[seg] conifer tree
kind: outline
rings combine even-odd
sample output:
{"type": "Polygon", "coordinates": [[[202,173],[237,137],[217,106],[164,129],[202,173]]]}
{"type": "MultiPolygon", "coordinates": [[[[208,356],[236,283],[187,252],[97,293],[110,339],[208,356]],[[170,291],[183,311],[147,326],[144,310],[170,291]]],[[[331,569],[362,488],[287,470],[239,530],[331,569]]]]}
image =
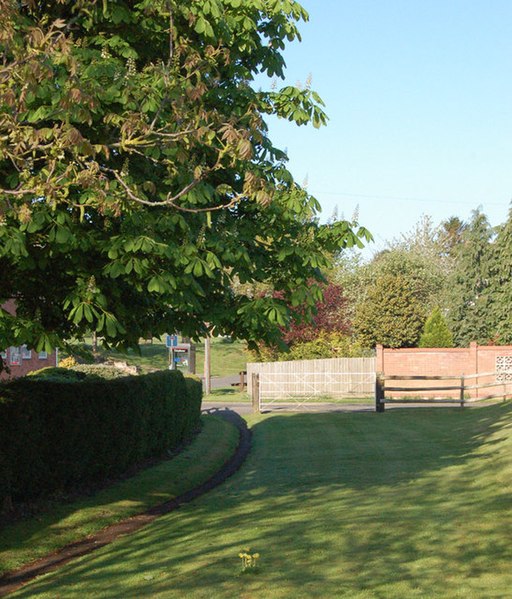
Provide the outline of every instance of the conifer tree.
{"type": "Polygon", "coordinates": [[[425,323],[419,343],[419,347],[425,348],[432,347],[453,347],[453,336],[439,307],[436,307],[427,319],[425,323]]]}

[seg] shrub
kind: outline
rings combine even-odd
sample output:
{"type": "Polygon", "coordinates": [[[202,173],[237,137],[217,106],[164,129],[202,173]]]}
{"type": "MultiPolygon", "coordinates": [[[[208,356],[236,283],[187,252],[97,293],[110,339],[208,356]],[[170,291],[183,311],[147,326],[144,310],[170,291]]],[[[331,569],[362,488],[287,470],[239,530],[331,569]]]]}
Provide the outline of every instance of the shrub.
{"type": "Polygon", "coordinates": [[[47,367],[42,369],[30,372],[26,376],[40,380],[59,382],[76,382],[85,379],[87,375],[68,368],[56,367],[47,367]]]}
{"type": "Polygon", "coordinates": [[[321,332],[316,338],[310,341],[301,343],[295,343],[288,354],[281,354],[279,359],[290,360],[303,360],[325,358],[356,357],[373,356],[373,351],[365,348],[355,341],[349,336],[342,333],[334,332],[321,332]]]}
{"type": "Polygon", "coordinates": [[[143,376],[117,378],[112,380],[89,376],[81,380],[60,380],[43,375],[22,378],[4,385],[0,390],[0,504],[11,496],[16,501],[29,499],[57,491],[67,491],[86,484],[96,483],[110,476],[122,473],[131,466],[147,458],[160,455],[166,450],[173,449],[190,438],[200,421],[201,387],[199,381],[185,380],[180,372],[161,371],[143,376]]]}
{"type": "Polygon", "coordinates": [[[68,369],[72,368],[77,365],[77,363],[76,359],[72,356],[68,356],[60,360],[59,365],[60,367],[64,369],[68,369]]]}
{"type": "Polygon", "coordinates": [[[73,367],[73,371],[85,374],[88,377],[94,376],[106,379],[113,379],[131,376],[125,371],[112,365],[98,364],[81,364],[73,367]]]}

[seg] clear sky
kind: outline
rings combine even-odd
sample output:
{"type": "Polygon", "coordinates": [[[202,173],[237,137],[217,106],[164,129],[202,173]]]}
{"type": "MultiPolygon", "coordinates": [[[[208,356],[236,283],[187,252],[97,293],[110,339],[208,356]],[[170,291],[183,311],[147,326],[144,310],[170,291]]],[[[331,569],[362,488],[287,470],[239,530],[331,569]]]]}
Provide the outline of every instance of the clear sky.
{"type": "Polygon", "coordinates": [[[324,99],[330,120],[327,128],[297,127],[284,121],[271,121],[271,135],[277,146],[288,149],[290,169],[298,182],[308,181],[308,189],[320,201],[325,219],[338,207],[338,214],[350,218],[358,207],[360,223],[369,228],[375,238],[371,253],[384,248],[386,241],[411,230],[423,214],[431,215],[435,224],[453,215],[468,220],[472,210],[481,206],[493,226],[506,220],[512,194],[512,0],[301,0],[310,15],[310,22],[301,24],[302,42],[290,44],[284,54],[287,65],[287,83],[303,82],[312,74],[312,86],[324,99]]]}

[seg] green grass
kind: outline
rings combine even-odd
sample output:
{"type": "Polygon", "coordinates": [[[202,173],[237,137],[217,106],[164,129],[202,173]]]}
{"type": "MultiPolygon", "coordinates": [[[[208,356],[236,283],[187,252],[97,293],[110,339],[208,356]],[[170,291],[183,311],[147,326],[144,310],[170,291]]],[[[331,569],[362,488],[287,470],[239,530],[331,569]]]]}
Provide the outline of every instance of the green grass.
{"type": "Polygon", "coordinates": [[[185,450],[173,458],[140,472],[135,476],[113,485],[88,498],[66,504],[56,504],[34,517],[13,524],[0,530],[0,574],[31,562],[69,543],[85,537],[109,525],[175,497],[205,481],[220,468],[233,452],[238,442],[238,433],[234,426],[215,416],[204,416],[201,433],[185,450]]]}
{"type": "Polygon", "coordinates": [[[27,586],[16,597],[105,598],[133,597],[178,598],[352,598],[509,598],[512,585],[512,493],[512,404],[508,403],[479,409],[397,409],[381,414],[372,413],[294,414],[250,417],[254,433],[254,450],[240,472],[215,491],[172,514],[163,517],[146,528],[27,586]],[[253,575],[241,575],[239,552],[245,545],[260,553],[260,570],[253,575]]]}
{"type": "MultiPolygon", "coordinates": [[[[222,376],[237,375],[241,370],[245,370],[248,357],[245,343],[240,341],[226,342],[219,338],[213,338],[211,342],[211,376],[222,376]]],[[[130,365],[136,365],[144,372],[156,369],[168,369],[168,357],[169,353],[164,342],[154,338],[153,343],[141,343],[140,348],[140,354],[133,350],[129,350],[126,352],[98,350],[103,357],[127,362],[130,365]]],[[[202,377],[204,364],[204,344],[199,342],[196,346],[196,374],[202,377]]],[[[86,348],[91,350],[91,342],[83,344],[86,348]]]]}

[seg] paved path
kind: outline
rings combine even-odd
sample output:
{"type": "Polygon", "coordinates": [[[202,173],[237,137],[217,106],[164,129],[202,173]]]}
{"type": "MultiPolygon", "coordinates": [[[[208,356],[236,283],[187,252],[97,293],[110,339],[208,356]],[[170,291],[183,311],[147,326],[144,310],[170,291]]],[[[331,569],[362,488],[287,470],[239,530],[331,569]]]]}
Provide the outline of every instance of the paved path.
{"type": "MultiPolygon", "coordinates": [[[[263,413],[297,412],[304,413],[327,413],[325,412],[340,413],[375,412],[375,406],[373,402],[364,404],[316,403],[308,403],[304,405],[300,405],[296,403],[282,403],[273,405],[264,410],[263,413]]],[[[210,400],[205,396],[202,403],[202,409],[206,412],[212,412],[218,410],[231,410],[241,415],[251,414],[253,411],[250,401],[240,402],[223,401],[219,398],[210,400]]],[[[386,404],[386,410],[417,408],[421,409],[430,408],[442,408],[453,407],[457,408],[459,404],[406,403],[386,404]]],[[[479,407],[475,405],[467,406],[463,409],[479,407]]]]}

